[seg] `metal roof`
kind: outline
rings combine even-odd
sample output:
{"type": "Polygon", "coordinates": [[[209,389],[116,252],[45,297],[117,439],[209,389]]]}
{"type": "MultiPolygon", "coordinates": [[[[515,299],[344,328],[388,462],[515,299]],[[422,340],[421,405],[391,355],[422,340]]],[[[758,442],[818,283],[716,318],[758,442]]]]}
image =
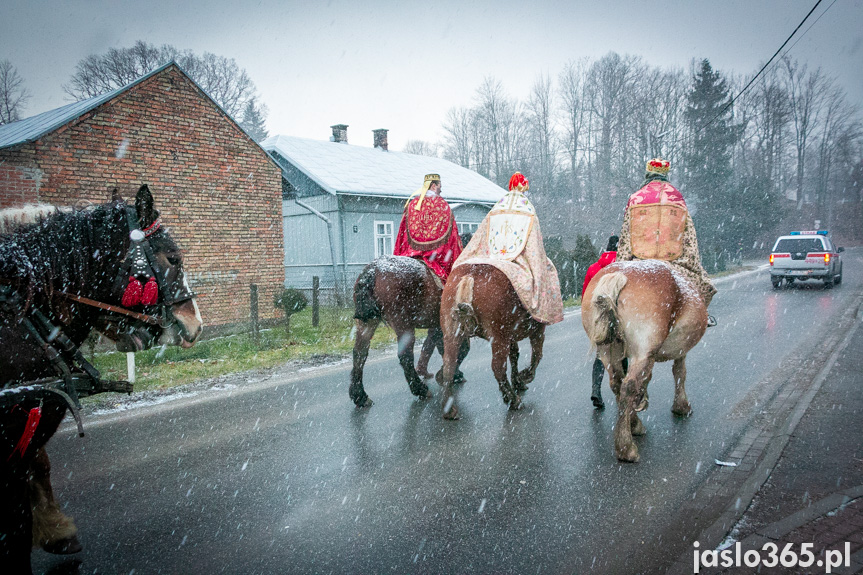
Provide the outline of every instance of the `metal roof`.
{"type": "Polygon", "coordinates": [[[274,151],[284,158],[328,193],[406,198],[422,186],[424,175],[428,173],[438,173],[441,177],[443,196],[449,201],[473,202],[492,205],[502,198],[507,191],[475,172],[444,159],[332,142],[277,135],[264,140],[260,145],[269,152],[274,151]]]}
{"type": "Polygon", "coordinates": [[[73,103],[15,122],[0,126],[0,149],[34,141],[72,121],[92,110],[130,88],[165,69],[175,63],[171,61],[132,82],[115,90],[95,97],[73,103]]]}

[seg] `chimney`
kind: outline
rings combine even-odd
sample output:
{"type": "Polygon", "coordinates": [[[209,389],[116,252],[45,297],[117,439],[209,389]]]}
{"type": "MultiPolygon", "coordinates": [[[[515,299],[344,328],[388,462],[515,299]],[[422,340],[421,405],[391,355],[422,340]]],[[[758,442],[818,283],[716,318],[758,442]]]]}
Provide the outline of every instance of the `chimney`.
{"type": "Polygon", "coordinates": [[[347,131],[348,125],[341,124],[331,125],[332,130],[332,134],[331,141],[338,143],[348,143],[347,135],[347,131]]]}
{"type": "Polygon", "coordinates": [[[374,148],[379,148],[384,151],[388,151],[388,142],[387,137],[388,129],[373,129],[374,141],[374,148]]]}

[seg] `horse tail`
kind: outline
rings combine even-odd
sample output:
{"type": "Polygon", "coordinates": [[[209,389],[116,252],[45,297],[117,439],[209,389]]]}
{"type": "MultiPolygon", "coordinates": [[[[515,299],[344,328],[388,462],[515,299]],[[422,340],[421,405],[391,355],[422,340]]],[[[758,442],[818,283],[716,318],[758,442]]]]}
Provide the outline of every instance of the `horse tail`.
{"type": "Polygon", "coordinates": [[[464,276],[460,280],[456,290],[455,302],[456,306],[453,311],[453,315],[456,322],[461,333],[469,337],[475,335],[478,325],[478,320],[473,305],[473,298],[474,278],[471,276],[464,276]]]}
{"type": "Polygon", "coordinates": [[[601,277],[592,295],[591,301],[593,308],[593,328],[590,335],[592,342],[597,345],[610,343],[614,339],[618,316],[617,302],[620,293],[628,280],[622,272],[612,272],[601,277]]]}
{"type": "Polygon", "coordinates": [[[382,313],[375,296],[376,268],[374,263],[365,267],[357,279],[354,288],[354,299],[355,309],[354,318],[363,321],[368,321],[374,319],[378,319],[382,317],[382,313]]]}

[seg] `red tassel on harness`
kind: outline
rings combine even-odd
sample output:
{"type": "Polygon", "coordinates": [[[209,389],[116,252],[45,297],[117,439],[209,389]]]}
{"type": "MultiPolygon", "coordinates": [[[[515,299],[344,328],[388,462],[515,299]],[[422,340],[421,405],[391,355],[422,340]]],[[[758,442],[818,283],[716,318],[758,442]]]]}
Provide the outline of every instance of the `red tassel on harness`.
{"type": "Polygon", "coordinates": [[[122,297],[121,304],[122,306],[127,308],[136,306],[140,304],[143,290],[141,283],[135,277],[130,277],[127,287],[122,297]]]}
{"type": "Polygon", "coordinates": [[[143,293],[141,297],[141,303],[146,306],[152,306],[158,304],[158,287],[155,280],[152,276],[143,287],[143,293]]]}
{"type": "Polygon", "coordinates": [[[12,456],[17,452],[22,459],[38,427],[41,416],[41,406],[30,409],[24,431],[17,444],[10,455],[7,461],[11,460],[12,456]]]}

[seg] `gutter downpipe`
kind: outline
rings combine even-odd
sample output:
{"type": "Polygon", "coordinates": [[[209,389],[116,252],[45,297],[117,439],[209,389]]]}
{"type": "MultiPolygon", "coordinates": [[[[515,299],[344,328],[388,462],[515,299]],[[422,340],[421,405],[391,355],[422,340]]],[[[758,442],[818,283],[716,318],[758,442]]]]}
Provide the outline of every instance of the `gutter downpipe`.
{"type": "Polygon", "coordinates": [[[341,289],[338,285],[339,281],[339,276],[334,239],[333,224],[329,218],[314,208],[304,203],[297,198],[293,198],[296,204],[306,209],[325,222],[327,226],[333,271],[335,284],[334,288],[337,303],[340,307],[343,305],[341,289]]]}

